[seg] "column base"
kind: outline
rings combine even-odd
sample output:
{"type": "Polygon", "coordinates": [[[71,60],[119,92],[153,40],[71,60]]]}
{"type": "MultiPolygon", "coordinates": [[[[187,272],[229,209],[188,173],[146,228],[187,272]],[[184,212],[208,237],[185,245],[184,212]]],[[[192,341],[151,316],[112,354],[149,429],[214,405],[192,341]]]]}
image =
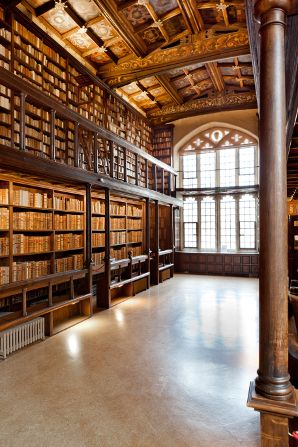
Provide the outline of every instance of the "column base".
{"type": "Polygon", "coordinates": [[[294,389],[291,397],[287,400],[277,400],[271,399],[259,394],[256,390],[256,384],[254,380],[250,384],[247,402],[247,406],[253,408],[257,411],[276,414],[277,415],[282,415],[288,418],[298,417],[298,406],[297,404],[298,390],[294,389]]]}
{"type": "Polygon", "coordinates": [[[271,378],[262,376],[258,370],[258,376],[255,380],[255,384],[256,392],[261,395],[270,400],[287,401],[293,396],[294,392],[294,388],[290,381],[290,377],[289,375],[285,377],[279,378],[271,378]]]}

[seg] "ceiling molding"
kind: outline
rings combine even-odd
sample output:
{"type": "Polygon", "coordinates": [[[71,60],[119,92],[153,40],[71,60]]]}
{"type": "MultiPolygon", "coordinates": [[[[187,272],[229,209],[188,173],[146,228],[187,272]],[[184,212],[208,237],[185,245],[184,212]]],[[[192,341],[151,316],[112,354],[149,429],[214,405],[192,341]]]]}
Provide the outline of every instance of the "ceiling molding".
{"type": "Polygon", "coordinates": [[[183,102],[183,100],[176,89],[171,83],[167,75],[159,75],[161,76],[157,76],[157,79],[161,85],[164,89],[174,101],[177,104],[182,104],[183,102]]]}
{"type": "Polygon", "coordinates": [[[130,82],[154,75],[164,73],[175,68],[184,67],[196,63],[200,63],[213,62],[220,59],[230,58],[242,55],[249,55],[250,53],[247,31],[242,30],[237,32],[221,35],[213,35],[207,38],[204,32],[192,37],[192,42],[184,43],[174,47],[156,51],[143,58],[135,58],[120,65],[108,64],[98,70],[98,75],[106,81],[111,86],[116,87],[120,87],[130,82]]]}
{"type": "Polygon", "coordinates": [[[145,56],[147,53],[147,48],[143,41],[139,37],[135,32],[133,28],[117,9],[114,1],[108,0],[94,0],[102,15],[108,22],[108,23],[114,27],[117,32],[128,46],[133,52],[136,56],[141,57],[145,56]]]}
{"type": "Polygon", "coordinates": [[[193,100],[181,105],[175,105],[165,106],[160,110],[156,110],[147,116],[154,125],[160,124],[181,118],[190,116],[210,113],[229,110],[235,110],[252,108],[256,108],[257,104],[256,100],[256,96],[254,92],[247,92],[245,93],[231,93],[227,94],[219,93],[218,95],[203,99],[193,100]]]}

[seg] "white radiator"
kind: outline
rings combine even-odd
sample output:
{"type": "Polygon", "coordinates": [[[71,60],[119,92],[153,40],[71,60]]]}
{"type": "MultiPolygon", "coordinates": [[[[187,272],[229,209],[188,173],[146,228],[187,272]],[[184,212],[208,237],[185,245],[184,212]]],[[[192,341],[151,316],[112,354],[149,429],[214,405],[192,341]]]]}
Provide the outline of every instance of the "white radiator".
{"type": "Polygon", "coordinates": [[[0,332],[0,355],[4,360],[7,356],[7,355],[37,341],[45,338],[44,319],[42,318],[37,318],[33,320],[7,330],[0,332]]]}

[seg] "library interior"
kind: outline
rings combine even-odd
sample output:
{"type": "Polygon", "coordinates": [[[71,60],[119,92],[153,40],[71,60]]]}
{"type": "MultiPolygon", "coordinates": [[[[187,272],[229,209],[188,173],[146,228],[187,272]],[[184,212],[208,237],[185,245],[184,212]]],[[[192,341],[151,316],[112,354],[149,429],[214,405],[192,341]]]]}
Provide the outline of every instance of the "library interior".
{"type": "Polygon", "coordinates": [[[0,445],[4,447],[211,447],[296,447],[298,442],[298,0],[0,0],[0,384],[2,391],[0,445]]]}

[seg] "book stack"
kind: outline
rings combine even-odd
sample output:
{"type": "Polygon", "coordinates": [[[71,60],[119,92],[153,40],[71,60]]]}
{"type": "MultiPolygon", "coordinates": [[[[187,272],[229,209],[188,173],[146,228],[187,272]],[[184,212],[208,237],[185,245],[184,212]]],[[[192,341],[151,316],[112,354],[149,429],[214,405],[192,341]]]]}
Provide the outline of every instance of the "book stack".
{"type": "Polygon", "coordinates": [[[7,208],[0,208],[0,229],[3,230],[8,230],[9,228],[9,209],[7,208]]]}
{"type": "Polygon", "coordinates": [[[93,233],[92,236],[92,243],[93,247],[101,247],[105,246],[105,234],[103,233],[93,233]]]}
{"type": "Polygon", "coordinates": [[[50,274],[50,261],[30,261],[28,262],[13,262],[12,271],[12,278],[13,282],[20,281],[37,278],[37,277],[44,276],[50,274]]]}
{"type": "Polygon", "coordinates": [[[30,212],[14,212],[13,217],[13,226],[14,230],[28,230],[32,231],[47,230],[52,230],[52,216],[50,213],[30,212]]]}
{"type": "Polygon", "coordinates": [[[83,230],[84,226],[84,222],[83,215],[71,214],[55,214],[54,217],[54,225],[56,230],[83,230]]]}
{"type": "Polygon", "coordinates": [[[105,218],[103,217],[92,217],[92,229],[95,230],[104,230],[105,226],[105,218]]]}
{"type": "Polygon", "coordinates": [[[27,236],[23,234],[13,234],[13,254],[20,254],[39,253],[50,252],[50,236],[27,236]]]}
{"type": "Polygon", "coordinates": [[[74,249],[82,248],[84,244],[83,240],[83,236],[84,235],[80,234],[66,233],[68,234],[56,234],[55,237],[55,250],[59,251],[63,250],[67,250],[74,249]]]}
{"type": "Polygon", "coordinates": [[[0,266],[0,285],[4,285],[9,283],[9,267],[7,266],[0,266]]]}

